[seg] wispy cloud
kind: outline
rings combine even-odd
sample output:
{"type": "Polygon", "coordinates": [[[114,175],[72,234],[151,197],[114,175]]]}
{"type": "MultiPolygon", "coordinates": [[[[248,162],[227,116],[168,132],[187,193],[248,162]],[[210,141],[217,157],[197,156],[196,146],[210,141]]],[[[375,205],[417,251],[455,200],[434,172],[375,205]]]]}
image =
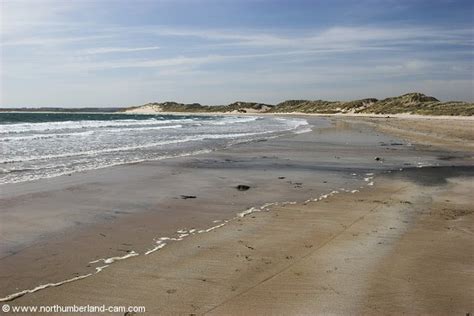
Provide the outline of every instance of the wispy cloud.
{"type": "Polygon", "coordinates": [[[86,1],[72,1],[50,0],[33,1],[27,0],[2,0],[0,3],[2,23],[0,29],[1,36],[14,36],[18,34],[22,34],[38,30],[38,28],[47,27],[56,27],[60,26],[65,27],[69,25],[79,23],[76,21],[69,21],[65,18],[87,4],[86,1]]]}
{"type": "Polygon", "coordinates": [[[78,36],[66,36],[68,37],[62,36],[50,37],[52,36],[44,36],[26,37],[15,39],[6,40],[2,41],[2,45],[7,46],[41,46],[62,45],[69,44],[77,42],[83,42],[89,44],[98,40],[102,40],[107,38],[111,38],[112,35],[100,35],[78,36]]]}
{"type": "MultiPolygon", "coordinates": [[[[282,97],[310,97],[314,92],[323,89],[337,93],[339,85],[344,88],[340,95],[355,94],[356,88],[367,92],[376,86],[417,87],[417,82],[442,81],[460,82],[464,88],[467,81],[472,80],[474,35],[473,23],[458,23],[458,19],[452,19],[452,23],[440,24],[437,20],[390,17],[385,5],[372,2],[370,6],[354,1],[354,7],[370,11],[375,4],[377,8],[369,19],[351,19],[352,15],[346,15],[344,20],[334,16],[327,18],[311,7],[316,4],[309,2],[307,11],[313,14],[304,23],[305,12],[286,19],[286,12],[273,12],[277,16],[265,15],[268,9],[257,2],[251,2],[263,13],[253,20],[241,12],[209,15],[220,18],[202,19],[202,12],[180,11],[181,3],[154,1],[140,1],[134,6],[122,1],[107,3],[98,1],[28,0],[0,0],[2,15],[1,43],[2,47],[1,75],[7,102],[20,105],[28,100],[36,101],[35,96],[28,99],[26,95],[42,94],[47,100],[54,100],[57,94],[44,96],[44,91],[56,91],[55,87],[81,87],[81,92],[90,89],[90,95],[107,101],[110,81],[119,86],[133,86],[134,91],[123,91],[132,97],[140,93],[160,99],[166,88],[169,99],[186,92],[189,102],[195,96],[205,96],[204,102],[219,99],[213,97],[218,91],[222,100],[227,92],[230,100],[239,91],[239,99],[268,94],[267,102],[282,97]],[[193,84],[208,90],[192,89],[193,84]],[[175,17],[171,12],[176,5],[175,17]],[[185,92],[178,88],[186,85],[185,92]]],[[[214,10],[213,3],[205,1],[194,9],[214,10]]],[[[248,10],[248,5],[237,1],[227,4],[248,10]]],[[[468,93],[449,84],[450,89],[468,97],[468,93]]],[[[412,2],[406,2],[400,13],[413,7],[412,2]]],[[[62,97],[66,102],[73,91],[62,97]]],[[[76,97],[79,101],[85,93],[80,92],[76,97]]],[[[304,4],[291,4],[293,9],[304,4]]]]}
{"type": "Polygon", "coordinates": [[[278,47],[330,48],[336,46],[343,46],[389,44],[412,44],[417,41],[424,44],[437,43],[474,45],[474,30],[470,28],[455,28],[447,30],[439,27],[421,27],[417,26],[407,27],[353,26],[335,26],[325,29],[310,29],[294,31],[281,29],[278,33],[264,32],[253,29],[244,30],[239,32],[219,29],[191,29],[160,27],[154,27],[131,30],[138,33],[142,32],[171,37],[194,37],[215,42],[221,45],[235,46],[278,47]]]}
{"type": "Polygon", "coordinates": [[[88,54],[99,54],[118,53],[124,53],[133,52],[148,51],[157,50],[161,48],[158,46],[151,46],[149,47],[102,47],[87,49],[82,51],[83,53],[88,54]]]}

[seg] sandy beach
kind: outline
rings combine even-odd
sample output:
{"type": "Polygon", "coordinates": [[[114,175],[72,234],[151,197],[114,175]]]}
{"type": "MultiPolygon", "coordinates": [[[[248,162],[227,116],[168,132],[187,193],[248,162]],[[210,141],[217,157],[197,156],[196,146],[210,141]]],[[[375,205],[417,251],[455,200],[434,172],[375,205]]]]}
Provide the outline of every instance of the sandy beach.
{"type": "Polygon", "coordinates": [[[210,0],[138,0],[134,1],[0,0],[0,315],[114,315],[191,316],[436,315],[474,316],[474,0],[321,1],[261,0],[220,1],[210,0]]]}
{"type": "Polygon", "coordinates": [[[120,166],[26,183],[10,184],[1,189],[1,229],[0,296],[12,306],[69,305],[105,305],[144,306],[150,315],[225,315],[404,314],[466,314],[474,312],[474,271],[472,265],[474,250],[474,225],[473,190],[474,164],[472,120],[336,117],[304,116],[312,128],[310,132],[239,144],[209,153],[174,159],[120,166]]]}

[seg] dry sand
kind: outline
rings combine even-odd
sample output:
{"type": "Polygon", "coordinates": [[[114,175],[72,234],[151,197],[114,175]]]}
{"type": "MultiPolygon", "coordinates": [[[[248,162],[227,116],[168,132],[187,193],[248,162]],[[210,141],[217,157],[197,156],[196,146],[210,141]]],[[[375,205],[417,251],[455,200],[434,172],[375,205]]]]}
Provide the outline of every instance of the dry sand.
{"type": "MultiPolygon", "coordinates": [[[[335,155],[362,169],[367,167],[354,157],[366,154],[373,161],[375,155],[385,155],[387,169],[375,176],[375,186],[366,186],[356,193],[340,192],[320,201],[276,206],[265,212],[258,212],[230,221],[224,226],[204,234],[197,234],[178,242],[171,243],[162,249],[147,256],[142,255],[116,263],[93,277],[51,288],[18,298],[10,305],[142,305],[153,315],[184,315],[197,314],[230,315],[401,314],[465,314],[474,312],[474,270],[472,265],[474,250],[473,166],[469,130],[471,126],[456,125],[455,130],[438,128],[439,123],[410,124],[417,133],[403,134],[412,141],[429,142],[437,147],[419,146],[399,152],[396,145],[380,152],[371,147],[343,146],[347,135],[340,132],[350,130],[356,134],[363,131],[354,120],[337,119],[334,129],[295,137],[300,143],[297,148],[309,147],[308,138],[321,137],[315,147],[321,149],[330,141],[332,145],[318,155],[335,155]],[[433,158],[445,167],[413,168],[419,155],[426,162],[433,158]],[[443,135],[465,139],[455,147],[444,147],[443,135]],[[405,162],[411,163],[405,170],[386,172],[405,162]],[[435,132],[441,141],[424,138],[435,132]],[[340,141],[342,146],[332,146],[340,141]]],[[[278,142],[267,144],[267,154],[290,155],[298,149],[290,148],[283,154],[278,151],[278,142]]],[[[240,159],[257,147],[243,147],[226,152],[240,159]]],[[[390,131],[407,129],[404,121],[392,120],[390,124],[390,131]]],[[[334,162],[317,157],[314,163],[320,167],[334,166],[334,162]]],[[[294,197],[287,188],[273,187],[283,197],[294,197]]],[[[352,138],[354,144],[370,136],[361,133],[361,138],[352,138]]],[[[364,123],[382,125],[370,119],[363,119],[364,123]]],[[[278,166],[271,174],[277,177],[278,166]]],[[[303,155],[296,158],[301,164],[303,155]]]]}
{"type": "Polygon", "coordinates": [[[429,147],[432,146],[457,151],[463,151],[465,150],[473,152],[474,148],[474,120],[470,117],[454,119],[443,119],[435,117],[429,117],[421,119],[393,117],[393,118],[370,118],[365,120],[375,126],[381,131],[396,135],[414,142],[418,144],[422,144],[429,147]]]}

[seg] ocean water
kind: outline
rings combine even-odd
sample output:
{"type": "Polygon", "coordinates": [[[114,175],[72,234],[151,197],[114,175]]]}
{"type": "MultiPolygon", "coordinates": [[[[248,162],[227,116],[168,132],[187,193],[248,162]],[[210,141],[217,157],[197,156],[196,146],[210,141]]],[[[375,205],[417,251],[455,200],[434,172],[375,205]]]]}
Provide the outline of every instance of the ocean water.
{"type": "Polygon", "coordinates": [[[123,164],[163,159],[196,154],[230,146],[234,144],[272,137],[291,132],[299,133],[308,130],[307,122],[303,119],[247,116],[140,115],[99,113],[0,113],[0,184],[30,181],[123,164]]]}

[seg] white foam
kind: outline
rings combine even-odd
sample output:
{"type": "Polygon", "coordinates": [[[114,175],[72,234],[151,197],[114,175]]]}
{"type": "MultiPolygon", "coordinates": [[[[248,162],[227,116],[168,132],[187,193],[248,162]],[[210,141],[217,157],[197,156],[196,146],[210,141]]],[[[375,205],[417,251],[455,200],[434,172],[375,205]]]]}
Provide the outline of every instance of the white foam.
{"type": "Polygon", "coordinates": [[[77,151],[58,154],[16,157],[13,159],[6,159],[0,160],[0,163],[5,163],[24,162],[38,160],[44,160],[56,158],[61,158],[81,156],[98,156],[105,153],[121,152],[161,146],[165,145],[176,144],[194,141],[198,141],[208,139],[219,139],[236,138],[256,135],[261,133],[234,133],[232,134],[205,134],[194,136],[183,137],[178,139],[168,140],[163,140],[159,142],[155,142],[137,145],[108,148],[96,150],[77,151]]]}
{"type": "Polygon", "coordinates": [[[101,266],[94,268],[96,269],[96,273],[98,273],[102,271],[106,268],[110,266],[108,265],[103,265],[105,266],[101,266]]]}
{"type": "Polygon", "coordinates": [[[96,263],[102,261],[106,264],[111,264],[117,261],[127,259],[131,257],[134,257],[139,255],[137,252],[133,251],[132,251],[127,254],[123,256],[119,256],[107,258],[104,258],[96,260],[89,262],[91,264],[96,263]]]}
{"type": "Polygon", "coordinates": [[[3,137],[0,138],[1,141],[17,141],[32,140],[36,140],[52,138],[76,137],[81,137],[93,135],[94,131],[80,131],[82,132],[63,133],[43,134],[39,134],[23,136],[3,137]]]}
{"type": "Polygon", "coordinates": [[[5,302],[10,301],[25,295],[28,294],[34,293],[41,290],[52,287],[56,287],[64,284],[69,283],[87,278],[95,274],[99,273],[109,266],[110,265],[105,265],[103,266],[98,267],[94,268],[96,269],[95,273],[90,273],[71,278],[66,280],[54,283],[49,283],[40,285],[32,289],[23,290],[19,292],[14,293],[2,298],[0,298],[0,302],[5,302]]]}
{"type": "Polygon", "coordinates": [[[258,208],[253,207],[251,208],[250,208],[242,212],[238,213],[238,216],[243,218],[244,217],[254,212],[257,212],[261,210],[258,208]]]}
{"type": "Polygon", "coordinates": [[[120,133],[128,131],[132,131],[136,132],[153,130],[172,129],[182,128],[184,126],[180,124],[175,124],[177,125],[159,126],[148,127],[132,128],[123,128],[109,129],[105,129],[101,131],[112,133],[116,133],[120,132],[120,133]]]}
{"type": "Polygon", "coordinates": [[[224,226],[227,223],[221,223],[221,224],[214,226],[211,227],[207,229],[203,230],[199,230],[198,233],[207,233],[214,230],[224,226]]]}
{"type": "Polygon", "coordinates": [[[253,117],[226,117],[220,120],[216,121],[212,121],[207,124],[214,125],[224,125],[241,123],[245,123],[255,121],[258,119],[261,119],[261,117],[251,116],[253,117]]]}
{"type": "Polygon", "coordinates": [[[148,255],[156,251],[161,249],[166,246],[166,243],[161,242],[159,243],[153,248],[145,252],[145,255],[148,255]]]}
{"type": "Polygon", "coordinates": [[[119,128],[121,127],[159,125],[173,123],[178,123],[193,122],[189,119],[169,120],[159,120],[152,118],[151,119],[141,120],[126,119],[124,120],[91,120],[73,121],[51,122],[30,123],[26,123],[4,124],[0,125],[0,133],[3,134],[10,133],[39,132],[59,130],[66,130],[100,128],[105,128],[114,127],[119,128]]]}
{"type": "Polygon", "coordinates": [[[417,162],[417,168],[421,168],[429,166],[433,165],[432,164],[424,162],[417,162]]]}
{"type": "MultiPolygon", "coordinates": [[[[68,170],[54,173],[50,174],[32,175],[26,175],[0,182],[0,185],[5,184],[11,183],[15,183],[29,181],[46,178],[51,178],[69,174],[74,173],[91,170],[96,170],[119,165],[136,163],[149,161],[149,159],[135,159],[137,160],[123,161],[125,162],[120,161],[118,162],[101,165],[97,165],[93,167],[88,166],[80,168],[73,170],[68,170]]],[[[184,153],[176,155],[164,155],[156,158],[153,160],[160,160],[172,158],[189,156],[194,155],[208,153],[213,150],[209,149],[207,150],[199,150],[191,152],[184,153]]],[[[8,172],[12,170],[6,170],[3,172],[8,172]]]]}
{"type": "Polygon", "coordinates": [[[295,134],[300,134],[307,133],[312,131],[312,129],[308,127],[309,128],[306,128],[295,131],[295,134]]]}

